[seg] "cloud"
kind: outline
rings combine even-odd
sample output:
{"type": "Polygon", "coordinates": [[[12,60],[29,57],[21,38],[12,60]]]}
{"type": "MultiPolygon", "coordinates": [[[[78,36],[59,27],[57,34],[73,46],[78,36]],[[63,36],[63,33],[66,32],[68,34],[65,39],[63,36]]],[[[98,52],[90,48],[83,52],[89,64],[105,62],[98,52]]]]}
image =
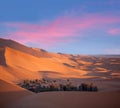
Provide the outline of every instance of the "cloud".
{"type": "Polygon", "coordinates": [[[108,33],[111,35],[120,35],[120,28],[115,28],[108,30],[108,33]]]}
{"type": "MultiPolygon", "coordinates": [[[[120,18],[111,16],[106,16],[94,14],[89,14],[81,17],[79,16],[74,17],[70,16],[61,16],[59,17],[54,20],[50,21],[46,21],[46,23],[38,23],[34,24],[30,23],[19,23],[21,22],[15,23],[14,22],[8,23],[4,23],[4,26],[8,27],[6,28],[11,28],[11,31],[9,30],[10,35],[8,37],[24,43],[33,42],[35,42],[45,44],[54,44],[62,42],[68,42],[77,41],[77,38],[75,40],[75,37],[81,37],[84,36],[84,32],[85,32],[90,29],[94,29],[93,30],[97,28],[97,29],[101,29],[105,26],[108,26],[108,28],[110,24],[120,23],[120,18]]],[[[120,31],[116,30],[110,30],[109,33],[114,34],[116,34],[120,31]]]]}

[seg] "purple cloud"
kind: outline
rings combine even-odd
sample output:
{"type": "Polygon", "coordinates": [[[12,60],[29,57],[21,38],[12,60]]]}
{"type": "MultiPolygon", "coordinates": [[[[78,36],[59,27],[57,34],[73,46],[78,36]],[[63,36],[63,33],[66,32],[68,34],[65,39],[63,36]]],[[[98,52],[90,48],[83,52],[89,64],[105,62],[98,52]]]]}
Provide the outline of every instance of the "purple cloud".
{"type": "MultiPolygon", "coordinates": [[[[82,17],[76,16],[78,17],[72,17],[68,16],[62,17],[64,16],[59,17],[56,19],[52,21],[47,21],[47,23],[43,24],[38,23],[38,24],[23,23],[17,22],[19,23],[10,22],[12,23],[5,23],[6,28],[15,28],[15,30],[11,30],[10,33],[10,34],[13,34],[7,37],[12,38],[20,42],[26,43],[29,42],[39,42],[43,44],[54,44],[60,42],[69,42],[74,41],[69,37],[73,37],[80,36],[78,37],[84,36],[84,32],[88,31],[87,30],[96,28],[101,30],[104,26],[105,27],[109,28],[109,25],[113,24],[120,23],[120,17],[106,16],[94,14],[90,14],[82,17]]],[[[112,29],[107,32],[114,35],[119,33],[120,31],[120,30],[116,29],[112,29]]]]}

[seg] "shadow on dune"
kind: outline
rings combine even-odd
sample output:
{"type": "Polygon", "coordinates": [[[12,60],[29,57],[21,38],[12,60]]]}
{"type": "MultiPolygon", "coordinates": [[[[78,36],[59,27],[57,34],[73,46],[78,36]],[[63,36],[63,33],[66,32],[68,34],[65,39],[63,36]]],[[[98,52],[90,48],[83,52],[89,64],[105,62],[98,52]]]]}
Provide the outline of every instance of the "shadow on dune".
{"type": "Polygon", "coordinates": [[[59,72],[51,71],[38,71],[40,74],[42,78],[54,78],[54,76],[60,78],[63,74],[59,72]]]}
{"type": "Polygon", "coordinates": [[[10,106],[11,104],[15,104],[17,100],[19,100],[29,95],[30,95],[34,94],[27,91],[10,91],[8,92],[0,92],[0,108],[12,108],[10,106]]]}
{"type": "Polygon", "coordinates": [[[7,66],[5,57],[4,53],[5,55],[5,48],[0,48],[0,65],[5,66],[7,66]]]}
{"type": "Polygon", "coordinates": [[[49,92],[30,95],[31,94],[26,94],[26,92],[16,91],[18,92],[4,92],[0,93],[0,107],[3,108],[81,108],[79,107],[86,108],[119,108],[120,106],[119,100],[120,98],[120,92],[108,92],[94,93],[76,92],[49,92]]]}

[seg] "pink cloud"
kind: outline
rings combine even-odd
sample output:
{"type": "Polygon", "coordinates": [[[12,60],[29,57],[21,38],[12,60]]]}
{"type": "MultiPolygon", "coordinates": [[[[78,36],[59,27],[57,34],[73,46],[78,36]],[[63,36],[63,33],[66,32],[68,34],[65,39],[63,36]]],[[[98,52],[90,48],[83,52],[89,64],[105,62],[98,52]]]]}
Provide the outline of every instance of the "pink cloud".
{"type": "Polygon", "coordinates": [[[120,29],[119,28],[116,28],[108,30],[108,33],[112,35],[120,35],[120,29]]]}
{"type": "MultiPolygon", "coordinates": [[[[59,17],[56,19],[52,21],[50,21],[46,23],[31,24],[29,23],[6,23],[5,25],[8,27],[16,28],[16,30],[11,32],[12,35],[10,37],[18,41],[21,41],[25,43],[28,42],[37,42],[49,44],[50,43],[65,42],[69,42],[73,41],[70,37],[83,36],[83,32],[87,31],[89,29],[93,28],[94,31],[94,28],[102,29],[103,26],[108,26],[109,24],[120,23],[120,18],[116,17],[109,16],[95,15],[87,15],[83,17],[59,17]]],[[[114,34],[120,31],[114,30],[108,32],[114,34]]],[[[74,40],[75,42],[75,39],[74,40]]]]}

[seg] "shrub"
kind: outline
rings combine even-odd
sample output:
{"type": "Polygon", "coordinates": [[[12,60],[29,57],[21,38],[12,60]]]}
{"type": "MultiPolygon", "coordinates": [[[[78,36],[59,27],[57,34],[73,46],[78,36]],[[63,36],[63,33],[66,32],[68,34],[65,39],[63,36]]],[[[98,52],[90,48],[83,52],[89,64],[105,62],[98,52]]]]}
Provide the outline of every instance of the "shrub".
{"type": "Polygon", "coordinates": [[[57,80],[50,81],[43,78],[42,81],[37,79],[35,80],[25,80],[21,83],[17,84],[20,86],[29,90],[33,92],[39,93],[39,92],[54,91],[98,91],[98,90],[97,86],[96,86],[91,83],[89,84],[83,83],[78,87],[77,87],[71,83],[69,79],[66,80],[66,84],[61,84],[57,82],[57,80]]]}
{"type": "Polygon", "coordinates": [[[79,87],[79,90],[82,91],[98,91],[98,89],[96,85],[95,87],[92,83],[90,84],[82,83],[79,87]]]}

